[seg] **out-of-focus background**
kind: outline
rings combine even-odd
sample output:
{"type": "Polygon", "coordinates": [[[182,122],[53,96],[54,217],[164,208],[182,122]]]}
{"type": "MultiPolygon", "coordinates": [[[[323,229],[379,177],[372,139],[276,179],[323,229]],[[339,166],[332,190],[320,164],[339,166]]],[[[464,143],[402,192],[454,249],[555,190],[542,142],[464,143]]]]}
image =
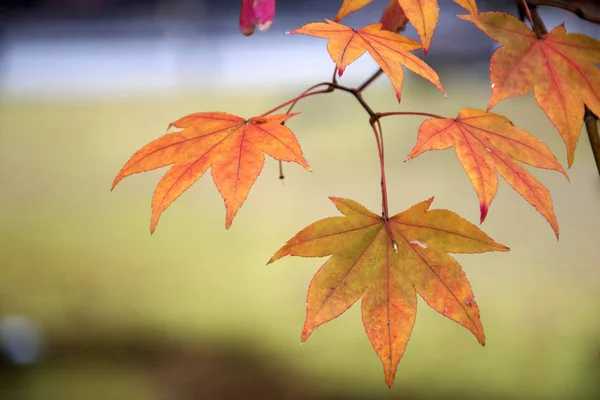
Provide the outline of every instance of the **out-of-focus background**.
{"type": "MultiPolygon", "coordinates": [[[[317,330],[302,348],[299,344],[307,286],[323,259],[285,259],[268,266],[265,262],[288,238],[313,221],[338,213],[326,196],[349,197],[376,211],[380,203],[377,153],[366,115],[344,92],[308,99],[296,108],[303,113],[289,122],[315,172],[308,173],[295,165],[285,165],[285,184],[278,179],[277,162],[269,160],[230,230],[225,232],[223,203],[208,174],[166,211],[153,237],[148,232],[151,193],[164,170],[132,176],[110,193],[111,180],[134,151],[162,134],[170,121],[195,111],[223,111],[244,116],[260,114],[317,82],[329,79],[334,68],[321,39],[282,34],[307,22],[334,16],[341,1],[277,0],[277,15],[271,30],[247,38],[238,33],[239,0],[2,0],[0,26],[0,399],[9,399],[317,399],[596,399],[600,398],[600,185],[586,135],[582,134],[568,183],[559,173],[537,170],[533,172],[551,191],[561,230],[560,242],[541,216],[502,181],[483,229],[496,240],[511,247],[510,253],[456,256],[467,272],[481,308],[488,344],[482,349],[468,331],[435,313],[420,301],[416,326],[391,391],[384,384],[382,367],[363,330],[358,306],[317,330]]],[[[424,59],[437,69],[448,94],[448,100],[424,80],[407,71],[402,103],[398,105],[387,78],[382,77],[365,95],[377,110],[418,110],[453,116],[463,107],[486,108],[490,90],[488,67],[495,45],[472,25],[453,16],[462,11],[448,0],[441,0],[441,19],[430,51],[424,59]]],[[[384,120],[391,212],[398,212],[434,195],[433,208],[448,208],[477,224],[477,197],[452,151],[429,153],[407,163],[402,162],[414,143],[421,118],[407,117],[384,120]]],[[[543,140],[566,165],[565,145],[529,95],[499,104],[495,109],[543,140]]],[[[562,12],[541,10],[549,28],[566,21],[567,29],[600,38],[600,28],[562,12]]],[[[366,56],[348,68],[342,82],[356,84],[377,69],[366,56]]],[[[347,20],[356,26],[376,21],[387,1],[378,0],[347,20]]],[[[511,1],[479,1],[482,10],[493,7],[516,13],[511,1]]]]}

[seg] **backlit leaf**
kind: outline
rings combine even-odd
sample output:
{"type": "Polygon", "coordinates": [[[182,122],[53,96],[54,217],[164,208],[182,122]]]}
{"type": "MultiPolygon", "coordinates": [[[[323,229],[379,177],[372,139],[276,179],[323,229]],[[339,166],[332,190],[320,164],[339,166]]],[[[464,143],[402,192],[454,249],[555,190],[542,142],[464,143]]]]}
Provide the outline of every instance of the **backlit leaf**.
{"type": "Polygon", "coordinates": [[[305,341],[317,327],[339,316],[362,297],[362,319],[367,335],[383,364],[386,383],[391,387],[397,367],[407,345],[416,317],[417,293],[436,311],[470,330],[481,344],[486,344],[478,307],[470,285],[460,265],[447,253],[479,253],[493,251],[509,251],[507,247],[495,242],[477,227],[452,212],[445,210],[429,210],[433,198],[415,205],[409,209],[390,218],[389,222],[392,238],[382,217],[371,212],[355,201],[338,198],[330,198],[344,216],[327,218],[311,224],[291,239],[271,258],[270,263],[288,255],[307,257],[330,257],[314,276],[308,291],[305,321],[300,340],[305,341]],[[392,240],[397,244],[395,250],[392,240]]]}
{"type": "Polygon", "coordinates": [[[495,51],[491,59],[490,74],[492,85],[492,93],[488,106],[489,110],[502,100],[523,95],[533,89],[535,99],[540,107],[556,127],[566,145],[569,167],[573,163],[575,150],[583,122],[584,104],[588,106],[594,114],[600,115],[600,71],[596,65],[600,60],[600,41],[581,34],[567,33],[564,25],[558,26],[540,38],[526,25],[514,17],[501,12],[488,12],[480,14],[462,15],[460,17],[473,23],[502,46],[495,51]]]}
{"type": "Polygon", "coordinates": [[[567,176],[564,170],[552,153],[540,140],[526,132],[515,127],[507,118],[493,113],[475,109],[462,109],[456,118],[425,120],[420,127],[416,144],[408,156],[409,160],[429,150],[442,150],[454,146],[457,155],[472,183],[480,200],[480,221],[484,222],[490,205],[496,193],[498,181],[496,171],[549,222],[558,238],[558,225],[553,209],[552,199],[548,190],[525,169],[518,161],[540,168],[556,170],[567,176]]]}
{"type": "Polygon", "coordinates": [[[312,36],[329,39],[327,46],[328,51],[332,59],[336,64],[340,77],[347,66],[356,60],[367,51],[386,74],[394,86],[398,100],[401,98],[401,89],[404,75],[402,67],[403,65],[431,82],[441,91],[445,93],[436,72],[423,61],[409,51],[421,48],[419,43],[402,35],[382,29],[382,23],[372,24],[356,30],[352,28],[329,20],[325,22],[310,23],[289,33],[294,34],[306,34],[312,36]]]}
{"type": "Polygon", "coordinates": [[[186,190],[191,187],[210,167],[213,179],[225,203],[226,211],[226,228],[229,228],[235,215],[245,200],[251,188],[261,171],[264,163],[264,153],[278,160],[295,162],[310,170],[294,134],[282,123],[296,114],[281,114],[247,119],[220,112],[193,113],[170,124],[182,130],[176,132],[168,133],[146,145],[133,155],[114,179],[113,189],[122,178],[130,175],[172,165],[156,187],[152,201],[151,232],[153,232],[163,211],[186,190]]]}

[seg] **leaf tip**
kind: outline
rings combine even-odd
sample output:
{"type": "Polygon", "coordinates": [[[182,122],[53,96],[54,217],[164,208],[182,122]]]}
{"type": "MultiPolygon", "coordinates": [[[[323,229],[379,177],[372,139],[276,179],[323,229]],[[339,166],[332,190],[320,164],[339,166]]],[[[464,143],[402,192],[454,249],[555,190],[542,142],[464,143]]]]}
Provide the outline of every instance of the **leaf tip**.
{"type": "Polygon", "coordinates": [[[432,197],[431,197],[425,201],[427,203],[428,207],[429,208],[433,202],[435,198],[433,195],[432,197]]]}
{"type": "Polygon", "coordinates": [[[487,216],[489,208],[487,207],[489,206],[481,202],[480,207],[480,224],[484,222],[487,216]]]}
{"type": "Polygon", "coordinates": [[[395,376],[395,374],[391,372],[389,372],[385,371],[387,372],[385,377],[386,385],[387,385],[390,390],[394,382],[395,376]]]}
{"type": "Polygon", "coordinates": [[[499,243],[496,243],[497,247],[497,251],[508,252],[512,250],[509,247],[499,243]]]}
{"type": "Polygon", "coordinates": [[[306,341],[312,332],[313,329],[309,329],[309,328],[305,326],[301,334],[301,338],[300,336],[301,343],[307,342],[306,341]]]}
{"type": "Polygon", "coordinates": [[[112,183],[110,191],[112,192],[119,182],[122,180],[123,177],[120,172],[114,179],[112,183]]]}

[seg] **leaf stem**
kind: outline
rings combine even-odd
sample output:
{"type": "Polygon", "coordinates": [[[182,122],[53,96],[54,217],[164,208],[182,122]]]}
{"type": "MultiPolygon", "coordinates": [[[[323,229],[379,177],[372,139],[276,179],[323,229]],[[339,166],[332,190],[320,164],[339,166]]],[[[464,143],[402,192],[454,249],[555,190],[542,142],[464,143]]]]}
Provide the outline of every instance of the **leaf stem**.
{"type": "Polygon", "coordinates": [[[334,86],[329,82],[324,82],[314,85],[303,92],[302,94],[275,107],[270,110],[263,113],[258,117],[263,117],[268,115],[286,106],[291,104],[290,110],[294,107],[297,102],[305,98],[315,95],[327,93],[331,93],[334,89],[334,86]],[[326,86],[328,88],[316,91],[311,91],[322,86],[326,86]]]}
{"type": "Polygon", "coordinates": [[[447,118],[436,114],[424,112],[403,111],[399,111],[397,112],[393,112],[375,113],[379,120],[379,118],[398,115],[409,115],[422,116],[439,119],[445,119],[447,118]]]}
{"type": "Polygon", "coordinates": [[[362,84],[355,89],[359,93],[363,92],[366,88],[376,80],[383,72],[383,71],[380,67],[378,71],[377,71],[373,74],[362,84]]]}
{"type": "Polygon", "coordinates": [[[528,0],[521,0],[521,4],[524,10],[531,25],[532,29],[535,32],[538,39],[541,38],[542,34],[539,30],[538,28],[538,24],[535,23],[528,2],[528,0]]]}
{"type": "Polygon", "coordinates": [[[385,171],[384,148],[382,130],[379,120],[376,116],[370,117],[370,124],[374,133],[377,145],[379,158],[380,162],[381,176],[382,207],[382,218],[384,222],[394,249],[397,253],[397,245],[389,221],[389,211],[388,202],[387,187],[385,171]]]}
{"type": "Polygon", "coordinates": [[[355,88],[351,88],[337,84],[333,84],[335,85],[332,85],[335,89],[343,91],[352,94],[369,115],[370,117],[374,117],[376,114],[374,110],[367,104],[359,90],[355,88]]]}

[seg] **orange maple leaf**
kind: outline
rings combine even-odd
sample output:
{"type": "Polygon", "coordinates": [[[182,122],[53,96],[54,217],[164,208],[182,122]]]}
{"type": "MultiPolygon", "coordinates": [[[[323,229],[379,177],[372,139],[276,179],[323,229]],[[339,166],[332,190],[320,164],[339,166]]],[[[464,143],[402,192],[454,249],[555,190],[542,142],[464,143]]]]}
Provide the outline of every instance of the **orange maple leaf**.
{"type": "MultiPolygon", "coordinates": [[[[421,39],[422,47],[425,52],[429,49],[431,42],[439,17],[439,9],[437,0],[391,0],[384,14],[393,10],[397,13],[397,10],[403,11],[404,14],[415,28],[421,39]]],[[[349,14],[358,10],[371,2],[371,0],[345,0],[342,5],[334,21],[338,22],[349,14]]]]}
{"type": "Polygon", "coordinates": [[[408,51],[421,48],[421,44],[402,35],[382,29],[382,23],[372,24],[356,30],[352,28],[326,19],[326,22],[310,23],[288,33],[293,34],[305,34],[316,37],[330,39],[327,45],[328,52],[335,63],[340,77],[347,66],[356,60],[367,51],[387,75],[395,89],[398,100],[400,101],[402,84],[404,75],[402,65],[430,81],[441,91],[445,94],[436,72],[423,61],[408,51]]]}
{"type": "Polygon", "coordinates": [[[460,265],[448,253],[479,253],[491,251],[509,251],[507,247],[495,242],[477,227],[449,210],[428,210],[434,198],[419,203],[389,219],[389,231],[383,218],[371,212],[355,201],[331,197],[332,202],[345,217],[331,217],[311,224],[287,242],[271,259],[269,263],[288,255],[307,257],[330,257],[312,279],[307,295],[306,318],[300,340],[305,341],[317,327],[341,315],[362,296],[362,320],[370,341],[383,363],[386,383],[391,387],[397,367],[406,347],[416,318],[417,293],[435,310],[471,331],[481,345],[486,344],[478,307],[470,285],[460,265]]]}
{"type": "Polygon", "coordinates": [[[264,152],[277,160],[297,162],[310,172],[310,167],[304,158],[300,146],[292,132],[282,123],[296,114],[284,114],[254,117],[247,119],[225,113],[215,112],[190,114],[169,125],[183,130],[166,134],[144,146],[133,155],[114,179],[112,189],[123,177],[173,164],[157,185],[152,199],[151,232],[153,232],[163,211],[186,190],[190,187],[210,168],[215,185],[224,199],[226,210],[226,229],[230,227],[234,217],[246,198],[251,188],[261,171],[264,164],[264,152]]]}
{"type": "Polygon", "coordinates": [[[568,178],[566,173],[551,151],[540,140],[526,132],[515,127],[510,120],[502,116],[481,110],[465,108],[460,111],[456,119],[432,119],[424,121],[420,127],[416,144],[408,156],[408,159],[414,158],[428,150],[442,150],[454,146],[457,156],[471,181],[480,200],[480,222],[484,221],[491,203],[497,191],[498,180],[496,171],[548,221],[558,237],[558,225],[553,209],[552,199],[548,190],[527,171],[518,161],[540,168],[557,170],[568,178]]]}
{"type": "Polygon", "coordinates": [[[480,14],[462,15],[458,17],[472,22],[494,40],[503,45],[494,52],[491,60],[490,73],[493,91],[487,109],[492,108],[502,100],[523,95],[533,89],[536,102],[556,127],[566,145],[569,168],[574,160],[574,154],[582,126],[585,103],[595,115],[600,115],[600,71],[596,65],[600,60],[600,41],[581,34],[567,33],[563,24],[558,26],[548,33],[538,38],[534,32],[523,23],[514,17],[501,12],[488,12],[480,14]]]}
{"type": "MultiPolygon", "coordinates": [[[[391,0],[383,15],[393,12],[399,14],[398,10],[407,18],[415,28],[420,38],[424,52],[428,52],[439,18],[439,8],[437,0],[391,0]]],[[[369,4],[373,0],[344,0],[334,21],[338,22],[345,17],[369,4]]],[[[474,0],[455,0],[453,1],[471,12],[477,12],[477,7],[474,0]]],[[[388,29],[389,24],[384,23],[385,28],[392,31],[396,29],[388,29]]]]}

